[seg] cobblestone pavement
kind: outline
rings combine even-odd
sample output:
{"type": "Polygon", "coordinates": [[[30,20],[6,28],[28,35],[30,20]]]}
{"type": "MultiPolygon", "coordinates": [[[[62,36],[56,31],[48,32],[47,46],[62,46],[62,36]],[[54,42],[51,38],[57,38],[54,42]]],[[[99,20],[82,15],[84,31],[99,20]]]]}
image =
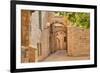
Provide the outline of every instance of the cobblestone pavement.
{"type": "Polygon", "coordinates": [[[57,51],[46,58],[44,61],[63,61],[76,60],[85,60],[89,59],[89,56],[68,56],[66,52],[66,50],[59,50],[57,51]]]}

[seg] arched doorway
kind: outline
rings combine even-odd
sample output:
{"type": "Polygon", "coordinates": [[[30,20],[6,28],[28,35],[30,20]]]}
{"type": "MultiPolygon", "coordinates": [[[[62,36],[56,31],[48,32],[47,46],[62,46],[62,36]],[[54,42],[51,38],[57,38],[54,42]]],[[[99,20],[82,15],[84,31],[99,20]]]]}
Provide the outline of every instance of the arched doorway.
{"type": "Polygon", "coordinates": [[[53,53],[57,51],[58,50],[66,50],[67,53],[67,29],[64,25],[63,23],[56,22],[51,24],[50,25],[50,30],[49,43],[50,52],[53,53]]]}
{"type": "Polygon", "coordinates": [[[58,31],[55,33],[56,43],[55,41],[56,45],[56,49],[59,50],[66,50],[66,42],[68,42],[64,39],[66,39],[66,32],[62,31],[58,31]]]}

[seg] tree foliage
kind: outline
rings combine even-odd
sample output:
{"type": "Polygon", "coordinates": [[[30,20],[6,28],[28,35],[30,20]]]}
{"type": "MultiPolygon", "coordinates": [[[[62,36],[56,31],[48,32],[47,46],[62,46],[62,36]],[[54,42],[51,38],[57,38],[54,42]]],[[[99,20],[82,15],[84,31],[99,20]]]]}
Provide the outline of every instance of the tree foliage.
{"type": "Polygon", "coordinates": [[[90,14],[89,13],[79,12],[55,12],[56,15],[61,16],[65,16],[72,24],[73,25],[79,27],[85,28],[89,29],[90,27],[90,14]]]}

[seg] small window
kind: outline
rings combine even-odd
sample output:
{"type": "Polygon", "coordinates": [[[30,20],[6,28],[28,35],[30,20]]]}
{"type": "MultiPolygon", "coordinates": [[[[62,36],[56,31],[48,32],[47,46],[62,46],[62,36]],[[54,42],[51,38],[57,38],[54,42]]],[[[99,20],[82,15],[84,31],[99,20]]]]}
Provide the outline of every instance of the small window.
{"type": "Polygon", "coordinates": [[[66,42],[67,41],[65,36],[64,38],[64,42],[66,42]]]}
{"type": "Polygon", "coordinates": [[[42,55],[41,54],[41,43],[37,43],[38,52],[38,56],[42,55]]]}

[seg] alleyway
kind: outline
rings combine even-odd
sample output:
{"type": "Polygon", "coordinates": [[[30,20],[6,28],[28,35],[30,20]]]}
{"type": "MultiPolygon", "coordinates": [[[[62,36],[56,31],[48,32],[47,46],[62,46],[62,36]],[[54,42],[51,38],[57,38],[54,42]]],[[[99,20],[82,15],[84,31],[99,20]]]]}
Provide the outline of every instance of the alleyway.
{"type": "Polygon", "coordinates": [[[62,61],[75,60],[84,60],[89,59],[89,56],[85,56],[81,57],[83,56],[77,57],[73,56],[75,57],[67,56],[66,50],[59,50],[57,51],[46,58],[44,61],[62,61]]]}

